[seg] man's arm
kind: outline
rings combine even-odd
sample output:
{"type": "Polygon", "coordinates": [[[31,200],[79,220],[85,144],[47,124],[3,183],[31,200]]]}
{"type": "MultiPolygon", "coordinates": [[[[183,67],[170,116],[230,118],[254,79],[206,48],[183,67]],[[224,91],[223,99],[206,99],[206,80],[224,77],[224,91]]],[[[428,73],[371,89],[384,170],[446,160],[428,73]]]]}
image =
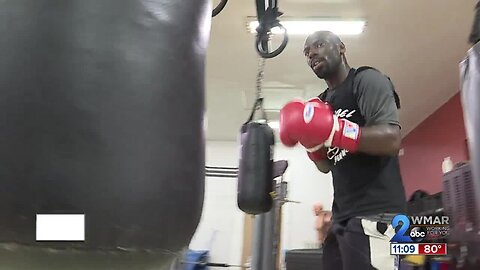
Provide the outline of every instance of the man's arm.
{"type": "Polygon", "coordinates": [[[314,161],[314,163],[319,171],[320,171],[324,173],[329,173],[330,171],[330,166],[328,162],[329,161],[323,160],[319,161],[314,161]]]}
{"type": "Polygon", "coordinates": [[[366,123],[361,132],[360,141],[358,151],[373,155],[388,155],[392,156],[397,155],[400,148],[401,140],[399,117],[398,111],[393,93],[393,86],[386,76],[375,70],[366,70],[359,73],[356,78],[357,86],[353,91],[357,91],[357,100],[360,111],[365,119],[366,123]]]}
{"type": "Polygon", "coordinates": [[[313,152],[307,152],[308,157],[313,161],[316,166],[318,170],[324,173],[328,173],[330,170],[330,166],[328,161],[327,160],[328,149],[321,145],[320,149],[317,150],[313,152]]]}
{"type": "Polygon", "coordinates": [[[401,140],[400,130],[399,126],[390,124],[380,124],[362,128],[362,137],[361,135],[358,151],[373,155],[386,155],[393,156],[397,155],[400,148],[401,140]]]}

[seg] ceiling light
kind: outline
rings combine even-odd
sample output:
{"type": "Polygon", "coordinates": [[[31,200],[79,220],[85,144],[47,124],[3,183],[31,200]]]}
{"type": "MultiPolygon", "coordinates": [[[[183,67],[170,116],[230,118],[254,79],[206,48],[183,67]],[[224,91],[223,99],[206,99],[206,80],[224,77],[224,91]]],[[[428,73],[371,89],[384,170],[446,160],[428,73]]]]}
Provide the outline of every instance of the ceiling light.
{"type": "MultiPolygon", "coordinates": [[[[297,35],[307,35],[312,33],[316,31],[330,31],[338,35],[358,35],[362,33],[365,27],[366,23],[364,20],[332,20],[326,19],[298,20],[290,19],[288,20],[280,20],[280,22],[286,29],[288,34],[297,35]]],[[[248,31],[251,33],[256,33],[256,29],[258,26],[258,21],[255,20],[248,23],[248,31]]],[[[274,34],[283,34],[283,31],[279,27],[271,29],[274,34]]]]}

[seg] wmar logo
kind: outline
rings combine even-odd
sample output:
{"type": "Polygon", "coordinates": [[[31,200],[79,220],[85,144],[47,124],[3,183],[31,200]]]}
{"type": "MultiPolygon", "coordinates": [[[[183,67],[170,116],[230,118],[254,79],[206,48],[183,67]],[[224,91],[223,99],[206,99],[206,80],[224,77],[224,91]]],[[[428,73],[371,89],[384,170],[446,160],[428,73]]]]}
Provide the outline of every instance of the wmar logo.
{"type": "Polygon", "coordinates": [[[401,226],[391,240],[391,242],[403,243],[420,242],[426,237],[426,233],[423,227],[419,226],[415,226],[410,229],[411,224],[410,220],[407,216],[403,215],[396,215],[392,221],[392,225],[396,230],[401,224],[401,226]]]}

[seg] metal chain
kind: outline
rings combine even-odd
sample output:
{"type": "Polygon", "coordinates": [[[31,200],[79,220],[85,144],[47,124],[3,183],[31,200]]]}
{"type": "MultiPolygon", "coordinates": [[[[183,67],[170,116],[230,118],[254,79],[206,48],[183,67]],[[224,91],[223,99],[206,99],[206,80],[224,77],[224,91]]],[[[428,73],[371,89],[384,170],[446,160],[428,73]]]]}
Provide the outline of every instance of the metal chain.
{"type": "Polygon", "coordinates": [[[256,82],[256,110],[261,110],[263,119],[267,120],[266,114],[263,107],[263,100],[262,87],[264,79],[264,71],[265,67],[266,59],[262,57],[259,57],[258,64],[258,70],[256,82]]]}
{"type": "Polygon", "coordinates": [[[259,57],[258,64],[258,70],[256,82],[256,100],[263,98],[262,93],[262,86],[264,78],[264,71],[266,59],[262,57],[259,57]]]}

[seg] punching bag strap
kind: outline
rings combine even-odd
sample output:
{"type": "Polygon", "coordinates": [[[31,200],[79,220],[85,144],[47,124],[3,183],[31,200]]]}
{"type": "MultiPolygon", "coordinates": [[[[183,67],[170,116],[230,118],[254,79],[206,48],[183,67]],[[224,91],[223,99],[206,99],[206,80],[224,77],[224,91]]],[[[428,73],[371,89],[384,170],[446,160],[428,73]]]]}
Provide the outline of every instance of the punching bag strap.
{"type": "Polygon", "coordinates": [[[261,57],[266,58],[272,58],[278,56],[284,50],[287,45],[288,41],[288,37],[286,28],[282,25],[278,19],[283,13],[278,10],[278,0],[268,0],[266,4],[266,0],[256,0],[257,8],[257,16],[259,24],[256,30],[257,31],[256,40],[255,39],[257,52],[261,57]],[[283,39],[281,45],[275,50],[269,53],[269,43],[273,28],[277,28],[283,31],[283,39]]]}

